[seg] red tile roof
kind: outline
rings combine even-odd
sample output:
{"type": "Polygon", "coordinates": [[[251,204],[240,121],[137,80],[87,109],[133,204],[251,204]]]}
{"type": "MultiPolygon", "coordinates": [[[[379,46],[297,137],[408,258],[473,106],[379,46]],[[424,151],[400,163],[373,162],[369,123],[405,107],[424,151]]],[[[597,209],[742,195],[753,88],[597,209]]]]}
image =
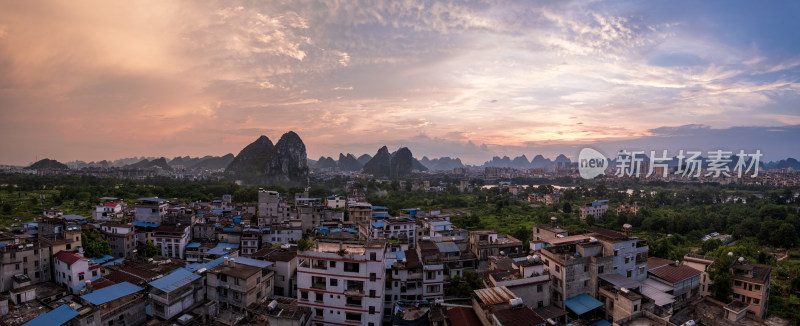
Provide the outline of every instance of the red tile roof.
{"type": "Polygon", "coordinates": [[[522,308],[515,308],[498,311],[494,314],[496,319],[503,325],[528,326],[535,326],[545,324],[547,321],[540,316],[530,308],[524,305],[522,308]]]}
{"type": "Polygon", "coordinates": [[[482,324],[478,318],[473,308],[459,307],[447,309],[447,314],[451,322],[451,325],[478,326],[482,326],[482,324]]]}
{"type": "Polygon", "coordinates": [[[667,265],[670,265],[675,263],[675,261],[658,257],[649,257],[647,261],[647,265],[648,270],[650,270],[667,265]]]}
{"type": "Polygon", "coordinates": [[[116,284],[116,283],[112,281],[105,278],[99,278],[91,283],[92,289],[96,290],[116,284]]]}
{"type": "Polygon", "coordinates": [[[695,269],[685,265],[682,265],[677,267],[671,266],[666,266],[650,271],[650,273],[657,277],[662,279],[673,284],[701,274],[701,272],[695,269]]]}
{"type": "Polygon", "coordinates": [[[82,259],[87,259],[81,256],[71,252],[62,250],[55,254],[54,257],[55,258],[67,264],[67,265],[71,265],[78,261],[82,259]]]}
{"type": "Polygon", "coordinates": [[[106,207],[116,207],[120,205],[119,203],[112,203],[108,202],[103,205],[106,207]]]}

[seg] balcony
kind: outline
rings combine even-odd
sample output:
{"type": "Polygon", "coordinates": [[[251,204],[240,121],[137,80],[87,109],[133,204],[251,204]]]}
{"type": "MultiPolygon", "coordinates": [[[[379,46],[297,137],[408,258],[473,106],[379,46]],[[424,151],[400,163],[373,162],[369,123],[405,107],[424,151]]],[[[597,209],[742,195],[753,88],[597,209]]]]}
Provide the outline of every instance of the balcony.
{"type": "Polygon", "coordinates": [[[326,270],[327,270],[327,261],[323,260],[314,260],[312,264],[311,263],[311,268],[315,269],[326,270]]]}

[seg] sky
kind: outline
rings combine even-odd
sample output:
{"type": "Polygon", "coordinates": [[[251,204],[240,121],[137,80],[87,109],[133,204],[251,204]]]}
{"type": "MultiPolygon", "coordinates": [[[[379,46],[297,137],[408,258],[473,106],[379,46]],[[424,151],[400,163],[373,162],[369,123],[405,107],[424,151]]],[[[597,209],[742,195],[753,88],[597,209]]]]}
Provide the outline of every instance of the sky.
{"type": "Polygon", "coordinates": [[[275,142],[288,130],[296,131],[306,144],[309,157],[336,156],[341,152],[373,155],[380,146],[408,146],[416,157],[459,157],[466,163],[481,163],[495,156],[575,155],[585,145],[611,152],[621,149],[668,150],[761,149],[766,160],[800,156],[800,18],[800,2],[660,1],[328,1],[0,1],[0,164],[27,164],[46,157],[61,161],[114,159],[136,156],[168,157],[234,154],[263,134],[275,142]]]}

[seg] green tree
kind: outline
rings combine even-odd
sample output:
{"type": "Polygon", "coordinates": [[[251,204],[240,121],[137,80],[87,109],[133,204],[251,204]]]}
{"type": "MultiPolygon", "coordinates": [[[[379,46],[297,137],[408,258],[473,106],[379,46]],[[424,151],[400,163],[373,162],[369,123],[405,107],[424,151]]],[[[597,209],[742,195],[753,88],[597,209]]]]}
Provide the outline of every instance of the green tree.
{"type": "Polygon", "coordinates": [[[715,250],[721,246],[722,245],[722,241],[718,239],[710,239],[703,242],[701,248],[703,253],[707,253],[715,250]]]}
{"type": "Polygon", "coordinates": [[[93,258],[101,258],[106,255],[111,253],[110,244],[105,240],[101,238],[100,232],[95,229],[88,229],[83,232],[82,237],[82,244],[86,257],[93,258]]]}
{"type": "Polygon", "coordinates": [[[150,258],[155,256],[159,254],[160,252],[159,248],[150,241],[147,241],[144,247],[142,254],[145,257],[150,258]]]}
{"type": "Polygon", "coordinates": [[[714,266],[714,270],[710,272],[710,277],[713,283],[710,287],[711,293],[714,298],[722,302],[728,302],[730,297],[733,293],[732,287],[733,283],[733,276],[730,271],[735,257],[724,254],[716,259],[714,266]]]}
{"type": "Polygon", "coordinates": [[[304,251],[308,250],[313,247],[315,243],[313,240],[307,239],[300,239],[297,241],[298,251],[304,251]]]}

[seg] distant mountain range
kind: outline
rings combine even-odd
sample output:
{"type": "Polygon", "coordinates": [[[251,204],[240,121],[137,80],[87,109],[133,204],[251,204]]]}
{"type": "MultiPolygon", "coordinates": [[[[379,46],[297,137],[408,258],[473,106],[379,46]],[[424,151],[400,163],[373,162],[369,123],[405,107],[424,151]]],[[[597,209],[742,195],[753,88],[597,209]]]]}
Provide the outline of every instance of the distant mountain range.
{"type": "MultiPolygon", "coordinates": [[[[496,156],[480,165],[466,165],[458,158],[444,157],[431,159],[426,156],[419,160],[413,157],[411,150],[403,146],[391,154],[385,145],[379,149],[374,156],[363,154],[359,156],[349,153],[339,153],[338,159],[321,156],[317,161],[307,158],[305,145],[296,133],[289,131],[275,144],[266,136],[262,136],[241,150],[238,155],[210,156],[199,157],[179,156],[172,159],[148,157],[135,157],[109,161],[89,162],[75,161],[65,164],[49,159],[42,159],[25,169],[45,170],[92,167],[134,169],[161,169],[170,171],[180,169],[193,169],[215,171],[223,170],[248,183],[282,182],[295,183],[305,183],[310,168],[357,172],[362,171],[376,176],[393,178],[406,176],[415,170],[449,171],[455,168],[475,168],[480,169],[488,167],[526,169],[533,168],[553,168],[561,166],[569,166],[574,163],[562,153],[552,160],[541,155],[536,155],[530,161],[525,154],[513,158],[496,156]]],[[[778,161],[760,162],[761,169],[788,169],[800,170],[800,162],[792,157],[778,161]]],[[[672,167],[678,166],[680,159],[673,157],[663,162],[672,167]]],[[[731,171],[739,159],[734,154],[727,165],[731,171]]],[[[703,168],[708,168],[708,158],[698,157],[703,168]]],[[[616,166],[619,157],[607,159],[609,166],[616,166]]],[[[646,155],[641,155],[642,163],[650,160],[646,155]]]]}

